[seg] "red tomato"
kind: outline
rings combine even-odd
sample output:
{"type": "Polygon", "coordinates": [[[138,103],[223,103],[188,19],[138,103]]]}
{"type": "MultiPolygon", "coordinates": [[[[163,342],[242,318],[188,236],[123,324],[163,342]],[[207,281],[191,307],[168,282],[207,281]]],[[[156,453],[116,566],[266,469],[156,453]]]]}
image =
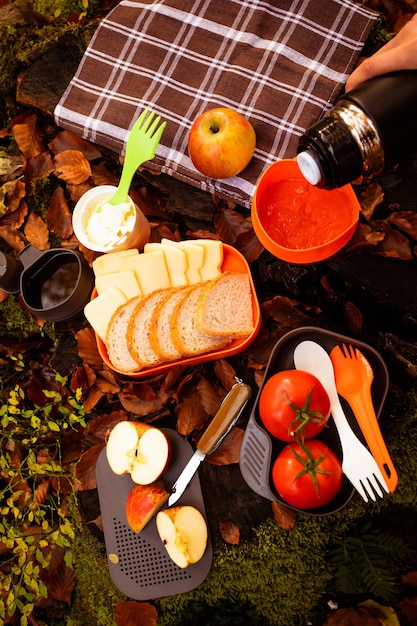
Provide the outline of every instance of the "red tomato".
{"type": "Polygon", "coordinates": [[[259,401],[259,411],[260,417],[266,429],[274,436],[284,441],[302,440],[314,437],[326,426],[330,413],[330,403],[329,396],[319,380],[309,372],[294,369],[282,371],[274,375],[267,381],[262,390],[259,401]]]}
{"type": "Polygon", "coordinates": [[[272,480],[277,492],[284,501],[293,506],[302,509],[308,509],[322,506],[330,502],[336,496],[342,485],[343,475],[340,461],[333,451],[321,441],[312,438],[302,444],[294,443],[288,444],[279,454],[272,467],[272,480]]]}

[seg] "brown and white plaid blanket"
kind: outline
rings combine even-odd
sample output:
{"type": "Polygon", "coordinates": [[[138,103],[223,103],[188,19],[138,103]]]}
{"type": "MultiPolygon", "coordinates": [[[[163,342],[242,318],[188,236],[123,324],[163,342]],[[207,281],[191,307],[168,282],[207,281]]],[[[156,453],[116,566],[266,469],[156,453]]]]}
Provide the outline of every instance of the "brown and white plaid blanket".
{"type": "Polygon", "coordinates": [[[255,183],[265,167],[277,159],[294,157],[299,136],[331,106],[355,64],[378,14],[351,0],[270,0],[122,0],[99,25],[75,75],[67,88],[55,110],[56,123],[92,142],[122,154],[129,129],[142,110],[147,106],[168,122],[155,158],[149,166],[245,206],[249,206],[255,183]],[[195,171],[187,152],[188,133],[194,119],[205,110],[219,106],[234,108],[253,123],[257,137],[257,148],[250,165],[238,176],[225,180],[208,180],[195,171]]]}

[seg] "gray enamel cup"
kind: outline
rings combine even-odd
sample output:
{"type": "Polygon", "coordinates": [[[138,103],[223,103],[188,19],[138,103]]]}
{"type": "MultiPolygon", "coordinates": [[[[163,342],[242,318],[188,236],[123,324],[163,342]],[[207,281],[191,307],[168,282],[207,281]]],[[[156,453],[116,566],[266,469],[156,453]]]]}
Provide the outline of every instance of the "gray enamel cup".
{"type": "Polygon", "coordinates": [[[52,248],[43,252],[30,245],[20,251],[18,259],[0,252],[0,287],[8,293],[20,293],[25,304],[31,313],[35,316],[48,321],[62,321],[77,317],[83,310],[90,298],[94,285],[94,274],[82,254],[78,251],[62,248],[52,248]]]}

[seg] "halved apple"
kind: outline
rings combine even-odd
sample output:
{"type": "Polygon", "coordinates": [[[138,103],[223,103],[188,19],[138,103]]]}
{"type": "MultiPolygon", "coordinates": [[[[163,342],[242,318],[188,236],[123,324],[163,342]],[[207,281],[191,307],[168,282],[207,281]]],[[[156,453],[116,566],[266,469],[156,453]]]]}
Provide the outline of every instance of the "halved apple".
{"type": "Polygon", "coordinates": [[[121,421],[111,430],[106,447],[106,454],[109,465],[113,472],[118,475],[130,474],[133,481],[138,484],[145,485],[152,483],[160,477],[168,465],[171,450],[169,442],[162,430],[141,422],[121,421]]]}
{"type": "Polygon", "coordinates": [[[148,523],[159,509],[162,507],[169,497],[169,493],[166,489],[162,480],[158,480],[150,484],[146,485],[135,484],[130,491],[126,500],[126,516],[128,524],[135,533],[139,533],[148,523]]]}
{"type": "Polygon", "coordinates": [[[158,512],[156,518],[156,524],[159,535],[172,561],[180,568],[185,568],[191,564],[196,563],[202,558],[206,549],[208,538],[208,533],[206,521],[202,514],[194,506],[180,506],[158,512]]]}

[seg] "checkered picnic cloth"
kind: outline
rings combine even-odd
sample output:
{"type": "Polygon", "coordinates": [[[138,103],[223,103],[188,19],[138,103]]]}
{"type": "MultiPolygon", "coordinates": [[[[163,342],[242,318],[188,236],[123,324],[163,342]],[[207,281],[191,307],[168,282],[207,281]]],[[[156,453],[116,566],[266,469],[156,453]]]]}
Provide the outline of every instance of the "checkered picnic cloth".
{"type": "Polygon", "coordinates": [[[123,155],[129,128],[144,108],[148,107],[168,122],[155,158],[148,166],[245,206],[249,206],[256,182],[265,167],[278,159],[295,157],[299,136],[332,105],[353,68],[378,14],[350,0],[172,0],[146,1],[122,0],[99,25],[75,74],[55,110],[56,124],[123,155]],[[233,108],[250,120],[256,131],[257,145],[254,157],[248,167],[237,177],[219,180],[206,179],[195,170],[187,152],[187,139],[192,122],[202,111],[220,106],[233,108]]]}

